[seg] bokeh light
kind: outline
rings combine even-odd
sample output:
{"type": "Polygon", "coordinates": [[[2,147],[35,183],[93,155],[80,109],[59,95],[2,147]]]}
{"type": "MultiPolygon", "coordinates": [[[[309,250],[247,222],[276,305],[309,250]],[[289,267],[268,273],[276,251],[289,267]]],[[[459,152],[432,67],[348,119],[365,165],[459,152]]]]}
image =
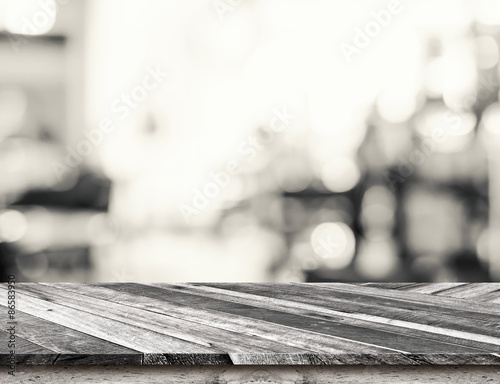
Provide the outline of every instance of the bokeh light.
{"type": "Polygon", "coordinates": [[[474,130],[476,125],[477,119],[473,113],[467,112],[455,112],[440,104],[428,106],[418,118],[416,126],[418,133],[425,139],[431,140],[430,149],[438,152],[447,153],[459,152],[468,146],[474,137],[474,130]]]}
{"type": "Polygon", "coordinates": [[[379,229],[387,231],[390,231],[395,221],[396,199],[387,187],[383,186],[374,186],[366,191],[362,201],[362,207],[361,220],[368,236],[371,233],[373,229],[379,229]]]}
{"type": "Polygon", "coordinates": [[[19,240],[26,234],[28,225],[27,221],[23,213],[16,210],[5,210],[0,213],[0,240],[7,242],[14,242],[19,240]]]}
{"type": "Polygon", "coordinates": [[[341,222],[331,222],[318,225],[313,231],[310,239],[312,248],[315,253],[328,268],[335,269],[341,269],[347,267],[353,259],[356,241],[353,232],[349,226],[341,222]]]}
{"type": "Polygon", "coordinates": [[[312,172],[308,164],[301,157],[292,157],[290,158],[285,158],[276,165],[275,174],[276,180],[279,186],[286,192],[299,192],[307,188],[312,179],[312,172]]]}
{"type": "Polygon", "coordinates": [[[57,4],[55,0],[47,0],[43,2],[44,6],[41,5],[42,2],[37,0],[8,0],[5,2],[4,15],[4,25],[8,32],[17,34],[32,35],[42,35],[50,31],[53,27],[56,21],[57,15],[57,4]]]}
{"type": "Polygon", "coordinates": [[[72,1],[0,0],[0,163],[0,262],[10,259],[22,278],[30,280],[93,280],[184,281],[274,281],[449,280],[466,277],[476,281],[492,279],[500,269],[499,244],[492,235],[500,226],[500,171],[500,83],[500,19],[495,1],[449,0],[406,2],[368,43],[347,58],[340,44],[357,44],[356,32],[379,20],[384,3],[318,0],[192,1],[183,2],[124,0],[72,1]],[[99,133],[103,119],[113,121],[114,131],[99,133]],[[79,159],[74,150],[85,146],[91,150],[79,159]],[[136,104],[126,100],[132,94],[142,95],[136,104]],[[59,163],[64,171],[62,176],[53,169],[59,163]],[[167,75],[153,85],[161,72],[167,75]]]}
{"type": "Polygon", "coordinates": [[[358,254],[355,261],[355,268],[362,276],[368,280],[381,280],[385,279],[389,280],[396,272],[400,264],[400,261],[396,247],[393,241],[386,239],[379,239],[377,240],[365,240],[361,242],[358,254]]]}
{"type": "Polygon", "coordinates": [[[353,159],[345,157],[338,158],[333,158],[324,165],[321,174],[321,179],[326,187],[333,192],[345,192],[350,190],[356,186],[359,181],[361,176],[361,172],[357,163],[353,159]]]}
{"type": "Polygon", "coordinates": [[[497,141],[500,139],[500,103],[494,103],[489,106],[483,113],[481,125],[486,131],[489,134],[487,139],[497,141]]]}

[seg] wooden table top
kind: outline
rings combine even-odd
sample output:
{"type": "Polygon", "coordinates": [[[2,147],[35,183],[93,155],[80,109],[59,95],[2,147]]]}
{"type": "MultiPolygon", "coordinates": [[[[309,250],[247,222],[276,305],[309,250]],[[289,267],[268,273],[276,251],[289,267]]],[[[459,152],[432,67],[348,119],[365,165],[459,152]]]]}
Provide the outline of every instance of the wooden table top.
{"type": "MultiPolygon", "coordinates": [[[[361,284],[328,283],[254,284],[219,283],[167,284],[110,283],[104,284],[57,283],[17,283],[16,288],[16,302],[15,327],[17,364],[58,365],[82,364],[179,365],[409,365],[500,365],[500,283],[471,283],[419,284],[415,283],[361,284]]],[[[7,284],[0,284],[2,295],[0,320],[2,337],[0,348],[1,364],[7,365],[9,356],[8,344],[10,320],[7,313],[7,284]]]]}

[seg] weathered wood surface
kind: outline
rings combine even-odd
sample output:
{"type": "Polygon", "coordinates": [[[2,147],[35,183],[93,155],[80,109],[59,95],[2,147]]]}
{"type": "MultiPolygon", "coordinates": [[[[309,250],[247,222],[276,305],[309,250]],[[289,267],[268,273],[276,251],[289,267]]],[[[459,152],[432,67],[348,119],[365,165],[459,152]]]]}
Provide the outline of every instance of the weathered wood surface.
{"type": "MultiPolygon", "coordinates": [[[[258,365],[392,365],[407,366],[430,365],[500,365],[500,284],[492,283],[469,284],[465,283],[433,284],[399,283],[381,284],[377,283],[355,284],[333,283],[309,284],[232,284],[228,283],[190,284],[146,284],[126,283],[104,284],[48,283],[21,283],[16,285],[16,357],[18,368],[34,365],[258,365]]],[[[0,363],[6,366],[9,357],[7,303],[7,285],[0,284],[1,302],[0,363]]]]}
{"type": "Polygon", "coordinates": [[[371,366],[246,366],[128,366],[105,366],[101,365],[87,366],[31,366],[25,365],[18,370],[15,377],[6,378],[5,382],[14,382],[20,384],[70,384],[74,383],[91,384],[108,384],[112,383],[129,384],[161,384],[165,383],[186,384],[338,384],[371,384],[375,383],[396,384],[494,384],[500,383],[500,369],[496,366],[391,366],[387,365],[371,366]]]}

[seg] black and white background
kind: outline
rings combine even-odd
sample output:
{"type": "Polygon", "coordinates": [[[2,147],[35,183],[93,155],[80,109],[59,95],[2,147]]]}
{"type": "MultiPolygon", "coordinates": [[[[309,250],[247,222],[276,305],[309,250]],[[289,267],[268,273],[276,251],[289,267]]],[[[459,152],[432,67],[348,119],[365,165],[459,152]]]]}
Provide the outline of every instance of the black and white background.
{"type": "Polygon", "coordinates": [[[3,282],[13,273],[19,281],[136,281],[140,282],[209,281],[423,281],[427,282],[500,281],[500,119],[499,88],[500,1],[194,0],[0,0],[0,271],[3,282]]]}

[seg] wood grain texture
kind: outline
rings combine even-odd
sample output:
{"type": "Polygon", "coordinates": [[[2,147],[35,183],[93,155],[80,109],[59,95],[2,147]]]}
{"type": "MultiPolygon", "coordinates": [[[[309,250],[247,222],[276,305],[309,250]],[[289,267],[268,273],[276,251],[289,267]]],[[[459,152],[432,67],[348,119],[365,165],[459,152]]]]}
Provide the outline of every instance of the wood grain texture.
{"type": "MultiPolygon", "coordinates": [[[[40,346],[40,345],[33,343],[21,337],[16,337],[15,343],[16,345],[16,359],[17,363],[32,365],[52,365],[57,359],[59,354],[55,352],[40,346]]],[[[8,347],[9,333],[2,331],[0,333],[0,343],[4,346],[8,347]]],[[[0,365],[9,365],[10,363],[9,355],[3,352],[0,356],[0,365]]]]}
{"type": "MultiPolygon", "coordinates": [[[[169,285],[164,289],[178,289],[194,291],[201,295],[219,298],[237,303],[246,303],[250,305],[258,306],[264,309],[277,309],[291,313],[295,313],[324,320],[334,320],[338,322],[344,322],[353,325],[359,325],[389,332],[393,334],[397,337],[404,337],[404,335],[410,335],[424,340],[429,339],[448,343],[474,347],[490,351],[500,351],[500,346],[490,343],[482,343],[470,339],[468,334],[461,333],[459,338],[453,333],[455,331],[432,326],[424,326],[406,322],[397,322],[392,319],[370,316],[358,313],[349,313],[332,310],[317,306],[296,302],[265,298],[260,296],[231,291],[217,289],[205,286],[196,286],[182,285],[175,287],[169,285]]],[[[157,284],[161,287],[165,284],[157,284]]]]}
{"type": "MultiPolygon", "coordinates": [[[[250,284],[215,283],[205,284],[138,284],[132,283],[98,284],[54,283],[19,283],[16,288],[16,345],[17,363],[20,367],[35,365],[142,365],[185,366],[220,365],[279,366],[378,365],[417,366],[421,365],[500,366],[500,284],[486,283],[453,283],[437,284],[399,283],[250,284]]],[[[0,284],[0,309],[6,314],[0,318],[1,330],[0,365],[8,364],[6,285],[0,284]]]]}
{"type": "Polygon", "coordinates": [[[397,289],[422,293],[441,296],[450,297],[467,300],[474,302],[478,301],[499,304],[500,302],[500,283],[438,283],[434,284],[426,283],[409,283],[397,286],[392,286],[388,284],[379,284],[367,283],[366,286],[376,287],[384,289],[397,289]]]}
{"type": "Polygon", "coordinates": [[[123,384],[155,384],[164,383],[187,384],[339,384],[371,384],[375,383],[396,384],[495,384],[500,382],[500,370],[494,366],[383,366],[293,366],[287,367],[273,366],[197,366],[193,367],[171,366],[166,367],[152,366],[94,366],[90,367],[74,366],[24,366],[18,371],[14,380],[8,380],[21,384],[65,384],[69,383],[102,384],[118,383],[123,384]]]}
{"type": "MultiPolygon", "coordinates": [[[[37,358],[41,361],[51,361],[51,364],[60,364],[77,359],[82,363],[91,364],[95,359],[95,351],[100,351],[99,363],[114,364],[140,364],[142,357],[141,353],[69,328],[22,312],[17,312],[16,320],[18,325],[16,329],[16,353],[19,359],[37,358]],[[18,342],[29,343],[38,348],[35,352],[21,348],[18,342]]],[[[8,329],[8,324],[6,320],[0,319],[1,329],[8,329]]]]}

